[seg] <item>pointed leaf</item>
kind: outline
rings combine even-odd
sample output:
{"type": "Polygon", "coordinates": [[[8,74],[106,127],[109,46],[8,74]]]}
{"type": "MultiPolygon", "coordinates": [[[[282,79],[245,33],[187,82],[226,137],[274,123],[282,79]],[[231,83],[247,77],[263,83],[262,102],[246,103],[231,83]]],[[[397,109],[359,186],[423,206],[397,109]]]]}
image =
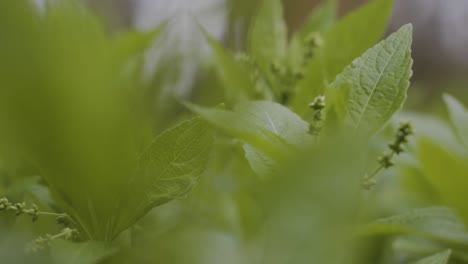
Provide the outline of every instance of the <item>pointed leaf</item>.
{"type": "Polygon", "coordinates": [[[257,59],[258,63],[267,69],[272,61],[276,59],[282,60],[285,55],[287,44],[287,31],[283,16],[283,9],[281,0],[263,0],[259,12],[254,21],[249,33],[249,47],[250,53],[257,59]]]}
{"type": "Polygon", "coordinates": [[[225,88],[225,94],[227,102],[231,104],[245,98],[252,98],[255,88],[255,84],[249,75],[249,73],[243,67],[241,63],[237,62],[233,54],[227,50],[216,40],[209,35],[204,31],[206,39],[207,39],[214,53],[217,63],[217,71],[223,83],[223,87],[225,88]]]}
{"type": "Polygon", "coordinates": [[[316,32],[320,32],[326,29],[331,25],[332,25],[336,18],[337,10],[337,0],[326,0],[314,10],[298,33],[301,35],[302,39],[304,39],[310,34],[316,32]]]}
{"type": "Polygon", "coordinates": [[[356,131],[373,133],[386,124],[396,111],[400,109],[406,97],[406,92],[409,85],[409,79],[412,73],[411,68],[412,62],[410,49],[412,37],[412,29],[411,25],[406,25],[398,31],[366,52],[345,69],[335,80],[331,85],[331,89],[339,90],[344,89],[348,94],[347,104],[345,108],[346,113],[340,113],[341,116],[345,116],[345,121],[356,131]]]}
{"type": "Polygon", "coordinates": [[[142,55],[146,49],[148,49],[160,35],[166,26],[166,22],[157,27],[153,30],[146,32],[132,31],[128,31],[120,33],[114,40],[113,47],[113,54],[116,60],[125,61],[137,55],[142,55]]]}

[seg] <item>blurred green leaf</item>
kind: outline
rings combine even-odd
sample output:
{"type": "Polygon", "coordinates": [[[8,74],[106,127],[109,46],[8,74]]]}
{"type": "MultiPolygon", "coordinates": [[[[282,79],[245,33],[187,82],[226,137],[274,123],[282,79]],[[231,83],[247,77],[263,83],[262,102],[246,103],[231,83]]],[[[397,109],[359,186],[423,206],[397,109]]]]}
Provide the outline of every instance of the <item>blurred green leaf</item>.
{"type": "Polygon", "coordinates": [[[259,12],[254,20],[253,24],[250,29],[248,42],[250,54],[254,56],[260,66],[265,72],[269,71],[271,63],[275,60],[282,61],[285,55],[287,46],[287,30],[283,16],[283,9],[281,0],[263,0],[259,12]]]}
{"type": "Polygon", "coordinates": [[[118,247],[108,242],[86,241],[88,242],[72,242],[60,239],[50,242],[50,247],[51,255],[53,259],[56,264],[96,264],[108,257],[114,254],[118,251],[118,247]]]}
{"type": "Polygon", "coordinates": [[[331,85],[331,89],[336,89],[338,94],[342,88],[344,93],[348,93],[348,98],[344,113],[338,113],[338,116],[344,116],[346,123],[356,131],[373,133],[379,129],[390,120],[391,117],[401,108],[403,103],[406,98],[406,92],[409,85],[409,79],[412,73],[411,68],[412,62],[410,49],[412,38],[412,29],[411,24],[403,27],[397,32],[391,35],[385,40],[370,49],[357,59],[340,74],[336,78],[331,85]]]}
{"type": "Polygon", "coordinates": [[[451,250],[446,250],[444,251],[427,257],[415,262],[412,263],[414,264],[445,264],[449,263],[449,259],[451,254],[451,250]]]}
{"type": "Polygon", "coordinates": [[[234,104],[234,103],[247,98],[252,98],[255,90],[255,83],[249,75],[250,73],[243,67],[241,63],[237,62],[233,54],[228,51],[205,31],[204,32],[206,37],[214,53],[217,63],[217,69],[218,73],[221,78],[225,92],[226,101],[230,105],[234,104]]]}
{"type": "Polygon", "coordinates": [[[463,246],[468,245],[468,232],[460,219],[451,209],[443,207],[430,207],[428,208],[416,209],[411,211],[385,218],[379,219],[364,226],[358,231],[362,235],[382,235],[405,234],[415,234],[424,236],[439,241],[463,246]]]}
{"type": "Polygon", "coordinates": [[[322,263],[337,264],[349,259],[352,248],[352,231],[357,223],[356,215],[362,174],[363,156],[365,149],[356,151],[360,141],[353,137],[354,142],[338,138],[334,138],[328,141],[309,147],[307,151],[297,153],[282,163],[284,166],[276,172],[274,177],[262,187],[263,191],[261,195],[266,216],[266,231],[262,258],[264,263],[322,263]]]}
{"type": "Polygon", "coordinates": [[[458,137],[463,145],[468,149],[468,110],[457,100],[453,97],[449,95],[445,95],[444,98],[446,104],[449,111],[450,116],[452,125],[454,127],[455,133],[458,137]]]}
{"type": "MultiPolygon", "coordinates": [[[[293,112],[279,104],[271,102],[261,101],[250,103],[241,103],[236,106],[235,111],[244,115],[248,116],[258,125],[264,129],[268,130],[279,136],[287,142],[293,145],[300,146],[311,142],[312,138],[308,133],[309,129],[309,125],[293,112]]],[[[257,150],[249,144],[245,144],[244,147],[246,157],[254,171],[260,175],[267,175],[278,165],[267,156],[257,150]]]]}
{"type": "MultiPolygon", "coordinates": [[[[229,111],[218,109],[211,109],[198,106],[188,103],[184,103],[188,108],[197,114],[206,121],[227,134],[240,139],[259,150],[271,158],[279,160],[291,150],[291,145],[289,144],[282,138],[272,131],[272,125],[270,125],[271,116],[267,113],[261,111],[262,118],[256,115],[239,107],[235,107],[235,111],[229,111]],[[266,123],[268,125],[264,127],[266,123]]],[[[245,107],[251,104],[255,104],[256,102],[251,103],[246,103],[245,107]]]]}
{"type": "Polygon", "coordinates": [[[424,173],[428,179],[446,203],[454,208],[461,216],[465,224],[468,223],[468,208],[465,197],[468,190],[468,178],[466,177],[468,174],[468,160],[459,154],[445,147],[426,139],[421,139],[418,144],[418,156],[424,173]]]}
{"type": "Polygon", "coordinates": [[[290,66],[293,70],[301,70],[308,62],[306,57],[306,50],[314,48],[311,39],[315,36],[321,37],[319,33],[324,31],[330,27],[334,22],[336,18],[337,8],[337,0],[326,0],[321,5],[316,8],[308,18],[303,26],[293,34],[289,43],[288,55],[288,59],[290,66]]]}
{"type": "Polygon", "coordinates": [[[317,96],[323,94],[325,89],[335,77],[339,73],[358,56],[374,45],[381,37],[385,31],[386,27],[393,5],[393,0],[374,0],[364,6],[341,19],[321,34],[323,41],[323,45],[315,47],[312,61],[307,66],[305,72],[305,77],[302,81],[298,83],[291,106],[293,110],[301,115],[305,113],[308,104],[317,96]]]}
{"type": "Polygon", "coordinates": [[[304,40],[312,33],[317,32],[321,32],[325,30],[331,26],[335,21],[337,13],[337,0],[324,0],[313,12],[308,18],[305,23],[297,33],[300,35],[302,40],[304,40]]]}
{"type": "Polygon", "coordinates": [[[114,56],[116,60],[121,60],[124,62],[138,55],[141,55],[154,43],[166,26],[166,23],[164,23],[152,30],[147,32],[131,31],[126,31],[119,34],[113,41],[114,56]]]}

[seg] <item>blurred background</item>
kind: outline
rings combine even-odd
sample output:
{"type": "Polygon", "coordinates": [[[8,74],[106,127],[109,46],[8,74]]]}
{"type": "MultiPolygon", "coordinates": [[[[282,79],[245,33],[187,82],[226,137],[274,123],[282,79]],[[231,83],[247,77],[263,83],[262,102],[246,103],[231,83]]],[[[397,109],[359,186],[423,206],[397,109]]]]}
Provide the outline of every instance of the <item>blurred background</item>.
{"type": "MultiPolygon", "coordinates": [[[[468,64],[468,30],[468,0],[396,0],[392,20],[387,32],[392,32],[404,24],[413,23],[414,29],[413,56],[415,60],[413,83],[415,88],[410,91],[410,108],[413,104],[419,108],[429,107],[434,98],[439,98],[442,90],[457,95],[465,102],[466,89],[468,64]]],[[[149,29],[164,21],[169,21],[171,34],[169,39],[171,52],[179,53],[186,57],[207,55],[208,49],[194,21],[198,21],[214,36],[234,48],[242,48],[246,28],[260,1],[236,0],[107,0],[99,1],[83,0],[105,19],[105,23],[114,30],[125,28],[149,29]]],[[[313,8],[319,4],[321,0],[289,0],[284,2],[290,32],[299,27],[313,8]]],[[[175,89],[182,93],[186,92],[196,75],[196,60],[186,60],[182,67],[181,74],[185,76],[185,81],[181,81],[175,89]]],[[[340,0],[340,16],[366,2],[365,0],[340,0]]],[[[39,2],[44,0],[35,0],[39,2]]]]}

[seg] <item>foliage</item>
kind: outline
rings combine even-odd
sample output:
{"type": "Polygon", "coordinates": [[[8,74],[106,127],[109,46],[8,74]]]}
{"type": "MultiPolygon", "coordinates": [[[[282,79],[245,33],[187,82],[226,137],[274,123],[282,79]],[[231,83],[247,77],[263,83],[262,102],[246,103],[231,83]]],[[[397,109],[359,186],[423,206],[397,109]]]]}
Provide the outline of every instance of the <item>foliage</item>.
{"type": "Polygon", "coordinates": [[[0,198],[0,257],[7,263],[77,263],[383,263],[468,263],[468,207],[464,199],[468,186],[468,112],[456,98],[445,95],[448,120],[401,111],[410,85],[412,26],[407,24],[381,41],[394,3],[390,0],[374,0],[337,20],[337,0],[325,0],[297,31],[288,33],[280,0],[263,0],[250,27],[245,51],[230,51],[200,27],[212,52],[211,67],[217,71],[217,80],[207,79],[204,90],[195,85],[191,96],[164,103],[172,107],[153,106],[168,97],[157,78],[176,69],[157,63],[151,82],[147,78],[148,49],[161,48],[157,41],[166,29],[164,24],[149,32],[129,31],[111,35],[85,7],[73,1],[50,1],[42,13],[26,0],[0,1],[0,192],[5,198],[0,198]],[[33,252],[22,254],[26,244],[33,252]],[[398,123],[401,117],[411,120],[398,123]]]}

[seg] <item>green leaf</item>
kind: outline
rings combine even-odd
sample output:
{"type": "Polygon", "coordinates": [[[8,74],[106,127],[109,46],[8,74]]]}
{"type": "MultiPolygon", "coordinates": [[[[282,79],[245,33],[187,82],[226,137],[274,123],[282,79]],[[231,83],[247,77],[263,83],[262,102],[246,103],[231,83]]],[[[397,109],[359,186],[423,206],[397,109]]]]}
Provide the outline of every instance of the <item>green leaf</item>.
{"type": "Polygon", "coordinates": [[[357,57],[375,44],[381,37],[384,33],[391,13],[393,2],[392,0],[374,0],[361,8],[353,12],[341,19],[322,34],[324,45],[315,48],[313,60],[307,65],[304,73],[305,77],[297,86],[292,103],[293,110],[301,115],[306,114],[308,104],[317,96],[323,94],[325,89],[334,78],[339,73],[357,57]]]}
{"type": "MultiPolygon", "coordinates": [[[[268,130],[279,136],[287,142],[293,145],[300,146],[311,141],[311,137],[308,133],[309,129],[309,125],[293,112],[279,104],[265,101],[239,103],[234,111],[236,111],[250,117],[257,124],[263,128],[268,130]]],[[[254,171],[260,175],[270,174],[277,165],[274,161],[257,150],[250,145],[246,144],[244,147],[246,157],[254,171]]]]}
{"type": "Polygon", "coordinates": [[[450,116],[452,125],[454,127],[455,133],[458,137],[463,145],[468,149],[468,111],[463,105],[463,104],[450,95],[444,95],[444,99],[446,104],[449,111],[450,116]]]}
{"type": "Polygon", "coordinates": [[[317,32],[321,32],[326,29],[330,27],[336,19],[337,7],[337,0],[326,0],[319,6],[318,6],[308,18],[305,23],[302,27],[298,32],[303,40],[312,33],[317,32]]]}
{"type": "Polygon", "coordinates": [[[55,263],[60,264],[95,264],[114,254],[118,252],[118,247],[113,244],[106,242],[90,241],[77,243],[59,239],[51,242],[50,243],[51,256],[55,263]]]}
{"type": "Polygon", "coordinates": [[[142,152],[139,161],[139,167],[135,175],[130,181],[130,189],[128,197],[121,202],[126,206],[128,211],[120,221],[119,228],[122,230],[128,227],[154,207],[185,195],[195,186],[198,178],[203,172],[209,159],[209,151],[213,143],[212,134],[207,124],[199,118],[191,119],[165,131],[155,138],[148,148],[142,152]]]}
{"type": "Polygon", "coordinates": [[[236,61],[235,57],[205,31],[203,31],[213,51],[217,61],[217,69],[218,73],[221,78],[225,92],[226,99],[229,104],[232,104],[246,98],[252,98],[255,88],[255,82],[251,78],[248,71],[242,66],[242,64],[236,61]]]}
{"type": "Polygon", "coordinates": [[[416,234],[440,241],[461,245],[468,245],[468,234],[462,222],[456,214],[451,209],[443,207],[431,207],[427,208],[417,209],[397,215],[377,220],[363,227],[358,231],[362,235],[381,235],[404,234],[416,234]]]}
{"type": "Polygon", "coordinates": [[[411,25],[406,25],[397,32],[391,35],[385,40],[370,49],[357,59],[340,74],[331,85],[331,89],[335,89],[338,92],[342,89],[349,94],[344,113],[338,113],[339,116],[344,116],[346,123],[356,131],[373,133],[387,123],[394,113],[400,109],[406,97],[407,88],[409,87],[409,79],[412,73],[411,68],[412,63],[411,52],[412,29],[411,25]]]}
{"type": "MultiPolygon", "coordinates": [[[[210,109],[186,103],[187,107],[200,116],[209,123],[226,133],[232,136],[240,139],[259,150],[271,158],[275,159],[279,159],[285,155],[291,149],[291,145],[276,132],[283,129],[273,122],[273,115],[279,114],[284,114],[287,109],[277,104],[269,102],[245,102],[236,106],[234,111],[229,111],[217,109],[210,109]],[[252,112],[252,110],[261,108],[261,105],[274,104],[273,108],[278,112],[273,113],[262,110],[259,112],[252,112]]],[[[297,117],[293,116],[293,119],[285,122],[298,123],[297,117]]],[[[286,114],[289,118],[292,116],[286,114]]]]}
{"type": "Polygon", "coordinates": [[[283,16],[283,9],[281,0],[263,0],[259,12],[254,21],[249,33],[249,37],[248,41],[250,54],[254,56],[258,63],[262,66],[264,70],[268,70],[270,65],[273,60],[282,60],[285,56],[287,45],[287,31],[283,16]]]}
{"type": "Polygon", "coordinates": [[[113,55],[116,60],[116,63],[125,62],[135,56],[143,54],[145,50],[149,48],[153,44],[163,31],[166,27],[167,23],[163,23],[152,30],[147,32],[131,31],[126,31],[119,34],[113,41],[113,55]]]}
{"type": "Polygon", "coordinates": [[[442,252],[437,253],[431,256],[429,256],[413,263],[414,264],[445,264],[449,263],[449,259],[451,254],[451,250],[449,249],[442,252]]]}
{"type": "Polygon", "coordinates": [[[418,143],[418,157],[422,167],[422,170],[429,181],[434,187],[446,204],[456,209],[464,221],[465,224],[468,223],[468,206],[466,202],[466,193],[468,193],[468,160],[463,155],[445,147],[426,139],[421,139],[418,143]]]}

